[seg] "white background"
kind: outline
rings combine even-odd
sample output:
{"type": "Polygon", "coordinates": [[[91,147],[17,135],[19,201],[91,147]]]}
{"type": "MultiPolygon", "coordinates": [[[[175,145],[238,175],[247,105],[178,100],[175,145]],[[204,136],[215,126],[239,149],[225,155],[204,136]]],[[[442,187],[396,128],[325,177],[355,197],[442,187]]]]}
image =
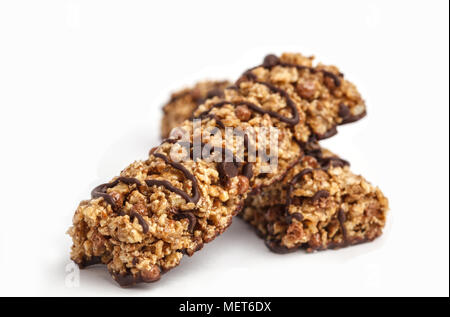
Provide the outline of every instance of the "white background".
{"type": "Polygon", "coordinates": [[[0,166],[1,170],[0,267],[1,274],[0,295],[79,295],[164,296],[175,295],[294,296],[339,295],[346,296],[449,295],[449,41],[448,1],[122,1],[73,1],[1,1],[0,6],[0,166]],[[381,188],[390,200],[391,209],[385,234],[373,243],[335,251],[281,255],[271,253],[244,222],[237,218],[228,231],[162,278],[160,282],[131,289],[120,289],[101,266],[81,271],[79,287],[69,288],[65,282],[69,261],[70,238],[65,234],[78,202],[89,197],[90,190],[96,185],[107,181],[133,160],[145,158],[149,149],[159,141],[160,106],[173,90],[203,78],[235,78],[246,69],[261,62],[264,54],[294,51],[315,55],[320,62],[338,65],[348,78],[357,84],[368,104],[368,117],[358,123],[340,128],[340,134],[322,144],[351,161],[353,169],[381,188]]]}

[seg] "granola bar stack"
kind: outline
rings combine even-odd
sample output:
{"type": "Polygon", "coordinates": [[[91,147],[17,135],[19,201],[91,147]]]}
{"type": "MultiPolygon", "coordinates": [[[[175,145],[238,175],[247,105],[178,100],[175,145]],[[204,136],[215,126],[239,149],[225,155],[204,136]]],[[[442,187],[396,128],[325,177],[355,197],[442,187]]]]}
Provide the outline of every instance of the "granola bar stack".
{"type": "Polygon", "coordinates": [[[91,199],[81,202],[75,213],[69,233],[73,240],[71,258],[82,267],[98,263],[105,264],[113,277],[121,286],[128,286],[140,282],[155,282],[164,273],[177,266],[185,255],[191,256],[224,231],[238,214],[253,226],[264,239],[271,250],[281,253],[303,248],[309,251],[341,247],[373,240],[381,234],[389,204],[380,190],[350,171],[348,162],[320,147],[318,142],[337,133],[337,126],[359,120],[366,115],[365,103],[355,87],[336,67],[313,63],[313,59],[299,54],[284,54],[279,57],[269,54],[261,64],[246,71],[233,83],[222,81],[203,82],[174,94],[164,108],[161,144],[151,150],[148,159],[132,163],[109,182],[93,189],[91,199]],[[263,136],[269,131],[268,141],[263,136]],[[227,139],[230,130],[234,135],[227,139]]]}

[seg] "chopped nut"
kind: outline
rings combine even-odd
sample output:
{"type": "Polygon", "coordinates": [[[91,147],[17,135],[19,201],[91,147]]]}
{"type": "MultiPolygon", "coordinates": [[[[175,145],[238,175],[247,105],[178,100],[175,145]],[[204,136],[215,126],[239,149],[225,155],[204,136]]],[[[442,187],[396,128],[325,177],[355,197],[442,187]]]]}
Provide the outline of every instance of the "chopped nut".
{"type": "Polygon", "coordinates": [[[248,108],[248,107],[244,105],[241,105],[236,107],[235,112],[237,118],[242,121],[248,121],[251,117],[252,113],[248,108]]]}
{"type": "Polygon", "coordinates": [[[238,177],[238,192],[239,194],[243,194],[247,192],[249,188],[249,181],[247,177],[240,175],[238,177]]]}
{"type": "Polygon", "coordinates": [[[149,283],[149,282],[153,282],[159,280],[161,273],[159,268],[157,265],[153,265],[149,270],[145,270],[141,271],[141,276],[143,281],[149,283]]]}
{"type": "Polygon", "coordinates": [[[318,249],[321,245],[321,243],[320,234],[318,233],[312,235],[308,243],[309,247],[313,250],[314,250],[318,249]]]}
{"type": "Polygon", "coordinates": [[[123,195],[119,194],[121,193],[115,192],[110,192],[110,195],[113,199],[116,205],[121,206],[123,203],[123,195]]]}
{"type": "Polygon", "coordinates": [[[309,100],[313,99],[315,96],[316,91],[315,84],[313,81],[306,81],[302,82],[299,82],[296,87],[298,93],[301,97],[306,99],[309,100]]]}
{"type": "Polygon", "coordinates": [[[223,202],[227,201],[229,198],[228,192],[224,191],[221,191],[220,196],[219,194],[219,199],[223,202]]]}
{"type": "Polygon", "coordinates": [[[91,236],[92,246],[93,254],[96,256],[102,255],[105,252],[106,248],[106,240],[102,235],[97,233],[98,232],[94,232],[91,236]]]}
{"type": "Polygon", "coordinates": [[[142,215],[147,215],[147,210],[145,204],[146,203],[141,202],[137,202],[139,203],[134,204],[132,208],[132,210],[142,215]]]}
{"type": "Polygon", "coordinates": [[[332,90],[336,88],[335,82],[333,78],[329,76],[324,76],[324,83],[325,85],[328,89],[332,90]]]}

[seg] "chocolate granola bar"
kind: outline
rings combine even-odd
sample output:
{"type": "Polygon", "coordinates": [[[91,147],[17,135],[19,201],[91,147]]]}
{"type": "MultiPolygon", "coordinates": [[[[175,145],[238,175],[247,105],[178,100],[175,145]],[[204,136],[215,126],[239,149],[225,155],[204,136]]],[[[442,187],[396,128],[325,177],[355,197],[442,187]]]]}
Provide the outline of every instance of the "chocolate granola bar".
{"type": "MultiPolygon", "coordinates": [[[[337,126],[357,121],[366,115],[366,106],[354,84],[344,79],[344,76],[337,67],[320,64],[313,66],[314,57],[306,57],[300,54],[285,53],[278,57],[274,55],[267,55],[262,64],[245,72],[237,82],[240,87],[247,90],[249,94],[258,95],[258,90],[265,90],[261,85],[251,86],[252,90],[248,89],[249,83],[269,83],[285,90],[300,109],[299,123],[295,127],[295,137],[301,142],[315,141],[331,137],[337,133],[337,126]]],[[[226,81],[205,81],[197,84],[191,88],[187,88],[173,94],[171,98],[163,108],[164,115],[161,127],[163,137],[167,137],[172,129],[178,126],[181,121],[190,117],[197,108],[205,99],[216,96],[220,96],[238,87],[226,81]]],[[[243,116],[247,115],[245,108],[241,108],[243,116]]],[[[272,103],[276,100],[265,100],[264,103],[272,103]]],[[[266,85],[266,89],[270,88],[266,85]]]]}
{"type": "Polygon", "coordinates": [[[294,251],[300,248],[310,251],[343,247],[370,241],[381,235],[385,222],[388,209],[388,201],[379,188],[373,186],[362,177],[351,172],[349,168],[349,163],[328,151],[316,146],[314,150],[310,151],[287,173],[282,182],[274,184],[253,195],[249,195],[241,216],[254,227],[260,236],[264,238],[269,249],[277,253],[285,253],[294,251]]]}

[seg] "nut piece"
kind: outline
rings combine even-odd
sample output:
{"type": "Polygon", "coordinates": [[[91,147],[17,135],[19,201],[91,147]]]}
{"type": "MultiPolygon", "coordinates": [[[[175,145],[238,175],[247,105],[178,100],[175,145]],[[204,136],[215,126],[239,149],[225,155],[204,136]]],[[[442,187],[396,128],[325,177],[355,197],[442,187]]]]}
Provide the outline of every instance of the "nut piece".
{"type": "Polygon", "coordinates": [[[239,105],[241,106],[237,106],[235,110],[235,113],[238,119],[242,121],[248,121],[251,117],[251,112],[248,108],[248,107],[244,105],[239,105]]]}
{"type": "Polygon", "coordinates": [[[143,281],[147,283],[152,282],[154,282],[160,279],[161,273],[159,268],[157,265],[153,265],[150,270],[145,270],[141,271],[141,277],[143,281]]]}
{"type": "Polygon", "coordinates": [[[147,210],[145,204],[146,203],[141,202],[137,202],[139,203],[134,204],[132,208],[132,210],[142,215],[147,215],[147,210]]]}
{"type": "Polygon", "coordinates": [[[247,177],[241,175],[239,176],[238,177],[238,192],[239,194],[243,194],[247,192],[249,188],[249,181],[247,177]]]}
{"type": "Polygon", "coordinates": [[[332,90],[336,88],[335,82],[333,78],[329,76],[324,76],[324,83],[326,87],[330,90],[332,90]]]}
{"type": "Polygon", "coordinates": [[[112,191],[111,193],[110,191],[110,195],[113,199],[116,205],[121,206],[123,203],[123,199],[124,197],[120,193],[112,191]]]}
{"type": "Polygon", "coordinates": [[[300,97],[310,100],[314,98],[316,92],[315,85],[313,81],[307,81],[303,82],[299,82],[296,87],[296,89],[300,97]]]}
{"type": "Polygon", "coordinates": [[[149,156],[151,156],[158,148],[159,147],[154,147],[152,148],[151,148],[149,152],[149,156]]]}
{"type": "Polygon", "coordinates": [[[312,235],[308,243],[309,247],[307,251],[311,252],[317,249],[321,246],[321,238],[319,233],[317,233],[312,235]]]}
{"type": "Polygon", "coordinates": [[[102,255],[106,250],[106,240],[102,235],[97,232],[93,232],[92,236],[91,237],[93,254],[96,256],[102,255]]]}

